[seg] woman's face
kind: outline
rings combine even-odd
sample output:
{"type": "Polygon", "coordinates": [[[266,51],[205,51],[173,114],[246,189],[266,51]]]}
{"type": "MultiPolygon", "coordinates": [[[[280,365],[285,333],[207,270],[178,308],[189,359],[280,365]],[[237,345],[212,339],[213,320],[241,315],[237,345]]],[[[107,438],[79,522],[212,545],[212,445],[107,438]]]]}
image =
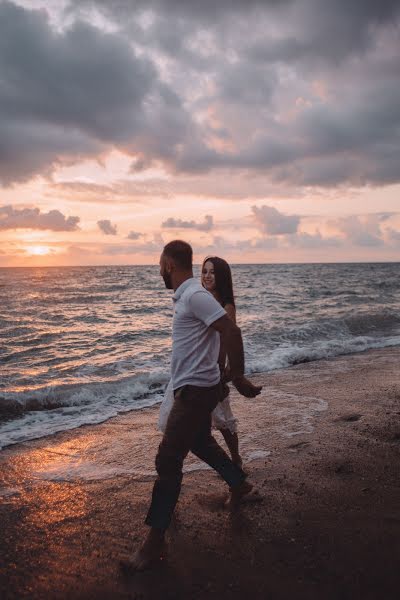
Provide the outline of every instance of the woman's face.
{"type": "Polygon", "coordinates": [[[213,263],[210,261],[206,261],[204,264],[201,275],[201,281],[203,286],[210,292],[214,291],[216,288],[215,276],[213,263]]]}

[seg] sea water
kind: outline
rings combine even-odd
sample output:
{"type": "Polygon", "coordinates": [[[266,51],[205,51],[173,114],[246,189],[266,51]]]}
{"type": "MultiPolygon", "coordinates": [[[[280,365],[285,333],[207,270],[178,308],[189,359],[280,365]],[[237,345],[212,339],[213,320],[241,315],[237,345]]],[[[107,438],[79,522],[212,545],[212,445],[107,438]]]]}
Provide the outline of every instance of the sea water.
{"type": "MultiPolygon", "coordinates": [[[[88,424],[99,423],[123,412],[140,409],[160,402],[168,380],[171,348],[172,292],[165,289],[158,266],[109,266],[105,267],[0,268],[0,447],[88,424]]],[[[355,264],[232,265],[238,319],[244,339],[247,373],[265,372],[305,362],[382,347],[400,345],[400,263],[355,264]]],[[[195,276],[199,277],[199,267],[195,267],[195,276]]]]}

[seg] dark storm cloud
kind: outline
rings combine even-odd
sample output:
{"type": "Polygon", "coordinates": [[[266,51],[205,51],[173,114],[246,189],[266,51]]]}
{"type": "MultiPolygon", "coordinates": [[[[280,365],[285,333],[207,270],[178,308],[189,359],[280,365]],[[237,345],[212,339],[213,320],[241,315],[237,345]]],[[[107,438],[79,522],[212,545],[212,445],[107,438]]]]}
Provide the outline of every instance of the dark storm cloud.
{"type": "MultiPolygon", "coordinates": [[[[264,172],[273,180],[295,185],[334,186],[344,183],[355,185],[396,183],[400,178],[399,149],[400,94],[397,27],[400,3],[389,0],[381,2],[357,0],[349,5],[343,0],[335,0],[322,6],[318,0],[300,0],[289,2],[217,3],[218,7],[189,2],[184,4],[175,19],[171,17],[178,3],[136,3],[137,10],[144,6],[152,12],[151,22],[142,30],[144,46],[161,49],[194,85],[205,73],[211,89],[201,95],[193,109],[212,106],[219,128],[204,122],[201,133],[188,140],[170,160],[175,170],[200,174],[215,168],[243,169],[264,172]],[[320,97],[311,90],[316,80],[321,80],[326,86],[326,97],[320,97]],[[280,117],[295,107],[298,97],[305,104],[289,119],[280,117]],[[229,142],[226,150],[219,147],[218,140],[229,142]],[[208,22],[204,44],[202,38],[204,22],[208,22]],[[211,136],[218,144],[207,143],[211,136]],[[197,34],[200,40],[193,49],[197,34]],[[180,32],[174,37],[174,29],[180,32]]],[[[124,18],[136,22],[129,4],[121,1],[117,4],[124,18]]],[[[176,78],[182,98],[186,92],[183,82],[176,78]]]]}
{"type": "Polygon", "coordinates": [[[80,218],[76,216],[65,217],[59,210],[52,210],[46,213],[41,212],[39,208],[29,208],[15,209],[11,206],[2,206],[0,209],[0,230],[25,229],[63,231],[75,231],[79,229],[78,225],[80,218]]]}
{"type": "Polygon", "coordinates": [[[78,22],[63,34],[56,34],[50,27],[42,12],[25,10],[7,2],[0,4],[1,18],[1,33],[0,37],[2,77],[1,110],[3,115],[9,118],[35,119],[55,124],[75,127],[98,139],[125,139],[127,125],[135,119],[134,108],[138,109],[152,84],[155,74],[151,64],[144,59],[135,57],[126,42],[116,36],[105,34],[90,25],[78,22]]]}
{"type": "Polygon", "coordinates": [[[232,103],[251,106],[268,103],[272,95],[277,82],[277,78],[275,72],[271,69],[266,68],[262,65],[252,64],[245,62],[240,62],[224,69],[217,81],[218,89],[221,100],[225,100],[232,103]]]}
{"type": "Polygon", "coordinates": [[[393,0],[333,0],[323,3],[318,0],[187,1],[169,0],[73,0],[68,13],[76,17],[74,23],[60,34],[51,28],[43,12],[25,10],[5,1],[0,6],[0,180],[7,183],[50,171],[55,163],[101,153],[115,147],[132,154],[132,172],[142,171],[160,162],[172,173],[202,174],[217,169],[263,174],[272,182],[297,186],[382,185],[400,181],[400,81],[398,32],[400,3],[393,0]],[[106,33],[99,28],[103,18],[114,33],[106,33]]]}
{"type": "Polygon", "coordinates": [[[263,62],[296,62],[303,59],[340,61],[354,52],[362,52],[375,43],[376,27],[394,22],[400,11],[398,0],[351,0],[332,0],[323,3],[319,0],[229,0],[184,1],[176,0],[71,0],[69,9],[81,13],[86,8],[95,8],[115,22],[131,28],[142,43],[155,44],[171,55],[196,60],[191,54],[188,43],[195,33],[207,26],[207,31],[218,36],[224,44],[224,50],[243,51],[253,60],[263,62]],[[146,24],[142,24],[143,16],[146,24]]]}
{"type": "Polygon", "coordinates": [[[234,15],[247,13],[251,10],[268,7],[272,8],[291,4],[292,0],[236,0],[204,0],[200,2],[196,0],[153,0],[70,0],[70,8],[81,10],[85,7],[95,7],[103,11],[110,18],[124,22],[134,14],[142,11],[148,13],[152,11],[158,19],[169,15],[179,21],[186,21],[211,25],[221,20],[225,20],[228,14],[234,15]]]}
{"type": "Polygon", "coordinates": [[[49,170],[52,164],[62,159],[98,153],[112,145],[133,150],[137,143],[147,153],[155,156],[169,154],[177,141],[181,141],[180,135],[189,120],[181,106],[178,96],[159,81],[155,67],[149,59],[135,55],[128,42],[122,36],[106,33],[85,22],[76,22],[63,33],[57,33],[51,28],[44,11],[27,10],[8,2],[1,2],[0,10],[0,180],[7,183],[28,178],[34,174],[49,170]]]}
{"type": "Polygon", "coordinates": [[[256,40],[248,45],[247,52],[250,58],[263,62],[285,62],[296,63],[300,61],[307,61],[313,63],[329,62],[337,64],[353,54],[359,54],[375,44],[376,28],[393,21],[399,14],[399,4],[397,0],[384,0],[380,2],[373,0],[354,0],[350,3],[346,0],[332,0],[323,3],[319,0],[300,0],[287,3],[282,22],[282,30],[279,35],[256,40]]]}

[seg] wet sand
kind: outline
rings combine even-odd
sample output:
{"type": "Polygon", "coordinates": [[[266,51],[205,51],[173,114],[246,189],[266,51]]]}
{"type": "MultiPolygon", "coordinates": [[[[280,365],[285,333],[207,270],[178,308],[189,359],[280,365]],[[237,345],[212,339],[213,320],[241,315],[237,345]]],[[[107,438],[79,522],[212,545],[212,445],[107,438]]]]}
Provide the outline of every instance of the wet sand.
{"type": "Polygon", "coordinates": [[[160,436],[156,430],[157,408],[133,411],[97,426],[89,426],[8,448],[0,452],[0,598],[72,598],[201,599],[205,598],[338,599],[398,599],[400,582],[400,347],[310,363],[253,378],[265,386],[260,397],[250,401],[233,394],[233,410],[239,418],[243,453],[250,476],[263,493],[264,503],[245,506],[235,514],[224,510],[225,485],[211,470],[203,470],[196,461],[188,460],[181,497],[168,536],[168,557],[156,570],[127,577],[119,574],[118,561],[129,556],[147,531],[143,523],[154,479],[153,461],[160,436]]]}

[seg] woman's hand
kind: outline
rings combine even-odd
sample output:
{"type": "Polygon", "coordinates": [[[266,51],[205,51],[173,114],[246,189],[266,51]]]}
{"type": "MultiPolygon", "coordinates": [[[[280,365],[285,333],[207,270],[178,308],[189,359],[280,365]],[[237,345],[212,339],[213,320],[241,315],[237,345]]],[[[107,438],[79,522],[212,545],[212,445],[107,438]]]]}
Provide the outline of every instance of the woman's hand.
{"type": "Polygon", "coordinates": [[[235,387],[240,394],[248,398],[253,398],[260,394],[261,390],[262,390],[262,386],[257,386],[255,385],[243,375],[233,378],[232,382],[235,387]]]}

